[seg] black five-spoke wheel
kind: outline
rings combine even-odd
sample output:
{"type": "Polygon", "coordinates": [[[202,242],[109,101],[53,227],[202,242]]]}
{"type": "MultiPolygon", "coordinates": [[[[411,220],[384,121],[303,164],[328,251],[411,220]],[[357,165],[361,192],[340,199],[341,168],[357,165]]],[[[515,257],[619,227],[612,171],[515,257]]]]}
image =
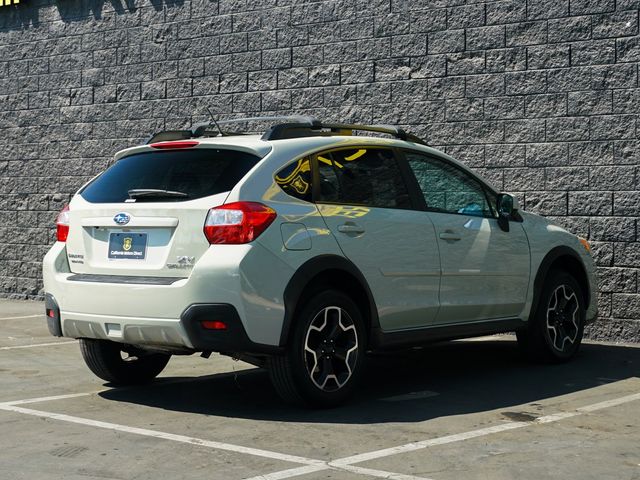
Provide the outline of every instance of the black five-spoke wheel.
{"type": "Polygon", "coordinates": [[[553,270],[548,273],[533,315],[529,319],[527,328],[517,332],[518,342],[529,355],[536,360],[548,362],[561,362],[566,361],[573,357],[578,350],[583,336],[585,313],[584,293],[576,280],[570,273],[560,270],[553,270]]]}
{"type": "Polygon", "coordinates": [[[364,322],[360,309],[351,298],[339,291],[328,289],[311,296],[294,318],[293,333],[288,341],[286,354],[271,357],[268,366],[272,382],[279,395],[288,402],[301,403],[318,407],[331,407],[342,403],[351,393],[363,368],[364,354],[366,348],[364,322]]]}
{"type": "Polygon", "coordinates": [[[312,321],[307,331],[304,348],[305,354],[305,364],[309,375],[312,381],[319,389],[329,392],[339,390],[348,382],[352,375],[358,352],[358,336],[353,320],[345,310],[338,306],[328,306],[318,313],[312,321]]]}
{"type": "Polygon", "coordinates": [[[554,348],[561,352],[565,350],[567,343],[574,344],[578,336],[580,328],[580,305],[575,291],[569,285],[563,284],[555,289],[550,297],[546,315],[546,322],[550,341],[554,348]]]}

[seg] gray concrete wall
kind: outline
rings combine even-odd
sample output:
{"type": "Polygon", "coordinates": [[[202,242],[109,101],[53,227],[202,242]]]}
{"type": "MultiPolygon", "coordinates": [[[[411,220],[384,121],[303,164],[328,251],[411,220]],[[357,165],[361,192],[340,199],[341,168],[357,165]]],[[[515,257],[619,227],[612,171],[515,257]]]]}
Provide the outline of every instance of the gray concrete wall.
{"type": "Polygon", "coordinates": [[[155,130],[187,126],[205,119],[207,106],[220,117],[258,113],[309,113],[325,119],[401,124],[492,178],[498,188],[517,193],[528,210],[550,216],[592,242],[601,277],[600,292],[601,324],[589,333],[593,336],[640,341],[640,320],[638,212],[640,208],[640,91],[638,81],[640,0],[519,0],[497,1],[451,0],[341,0],[335,1],[251,0],[52,1],[22,0],[22,4],[0,9],[0,297],[33,298],[41,295],[40,261],[53,238],[52,221],[77,187],[105,167],[114,151],[138,142],[155,130]]]}

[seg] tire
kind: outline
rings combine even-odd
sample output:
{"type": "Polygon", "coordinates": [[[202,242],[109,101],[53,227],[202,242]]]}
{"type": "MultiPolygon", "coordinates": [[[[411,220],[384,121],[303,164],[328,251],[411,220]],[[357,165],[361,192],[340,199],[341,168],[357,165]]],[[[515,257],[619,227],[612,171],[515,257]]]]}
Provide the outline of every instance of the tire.
{"type": "Polygon", "coordinates": [[[573,276],[563,270],[552,270],[548,274],[537,305],[535,307],[533,316],[529,320],[527,328],[517,332],[518,343],[525,352],[534,360],[549,363],[560,363],[568,361],[577,353],[582,340],[585,322],[585,306],[584,295],[580,286],[573,276]]]}
{"type": "Polygon", "coordinates": [[[313,296],[304,305],[295,319],[295,323],[285,355],[270,357],[268,367],[271,380],[279,396],[288,403],[300,404],[317,408],[327,408],[334,407],[342,403],[351,395],[364,367],[364,356],[366,347],[364,322],[359,308],[347,295],[334,290],[325,290],[313,296]]]}
{"type": "Polygon", "coordinates": [[[83,358],[90,370],[98,377],[116,386],[135,385],[147,383],[154,379],[166,367],[171,355],[155,353],[148,353],[140,349],[111,341],[91,339],[79,339],[80,347],[83,358]]]}

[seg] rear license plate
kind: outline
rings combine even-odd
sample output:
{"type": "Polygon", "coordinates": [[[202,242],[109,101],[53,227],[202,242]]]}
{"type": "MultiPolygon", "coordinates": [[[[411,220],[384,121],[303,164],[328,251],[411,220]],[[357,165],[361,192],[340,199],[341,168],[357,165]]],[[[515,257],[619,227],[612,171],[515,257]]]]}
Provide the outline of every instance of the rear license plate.
{"type": "Polygon", "coordinates": [[[108,259],[144,259],[146,254],[147,240],[147,233],[111,233],[109,239],[109,244],[108,259]]]}

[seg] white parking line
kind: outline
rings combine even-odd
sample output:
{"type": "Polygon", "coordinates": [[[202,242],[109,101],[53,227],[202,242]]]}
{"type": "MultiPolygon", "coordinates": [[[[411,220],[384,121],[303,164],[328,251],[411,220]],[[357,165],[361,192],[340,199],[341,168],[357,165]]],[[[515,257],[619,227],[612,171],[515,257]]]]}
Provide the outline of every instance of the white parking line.
{"type": "Polygon", "coordinates": [[[163,439],[186,444],[197,445],[216,449],[288,462],[309,465],[325,465],[325,462],[303,457],[225,443],[153,430],[94,420],[63,414],[35,410],[10,404],[0,404],[0,410],[8,411],[38,417],[62,421],[70,423],[139,435],[163,439]]]}
{"type": "MultiPolygon", "coordinates": [[[[22,404],[57,400],[89,395],[87,392],[80,394],[75,394],[44,397],[0,403],[0,410],[7,411],[83,425],[162,439],[248,455],[261,457],[293,463],[303,464],[307,467],[287,470],[285,478],[330,469],[340,469],[391,480],[429,480],[423,478],[403,475],[384,471],[347,466],[343,468],[330,466],[324,461],[276,452],[231,444],[164,432],[99,421],[63,414],[54,413],[24,408],[16,405],[22,404]]],[[[279,478],[276,476],[268,476],[272,480],[279,478]]]]}
{"type": "Polygon", "coordinates": [[[360,454],[332,461],[330,465],[337,466],[341,466],[359,463],[385,457],[409,452],[435,446],[458,442],[470,439],[519,428],[529,425],[527,422],[509,422],[472,431],[425,440],[418,442],[414,442],[403,445],[360,454]]]}
{"type": "Polygon", "coordinates": [[[55,342],[36,344],[21,345],[11,346],[0,347],[0,351],[5,350],[10,350],[21,349],[41,347],[56,346],[61,345],[76,344],[76,341],[61,341],[59,342],[55,342]]]}
{"type": "Polygon", "coordinates": [[[421,477],[411,476],[390,472],[347,465],[343,466],[333,466],[324,461],[276,452],[231,444],[164,432],[93,420],[74,416],[31,409],[18,406],[26,404],[60,400],[91,395],[98,392],[87,392],[83,393],[71,394],[25,399],[0,403],[0,410],[7,411],[83,425],[156,438],[238,453],[305,465],[305,466],[256,477],[262,480],[276,480],[280,478],[287,478],[325,470],[343,470],[390,480],[430,480],[421,477]]]}
{"type": "Polygon", "coordinates": [[[3,320],[13,320],[17,319],[36,318],[45,318],[45,313],[40,313],[42,314],[28,315],[24,316],[4,317],[0,317],[0,321],[3,320]]]}
{"type": "Polygon", "coordinates": [[[151,437],[210,448],[294,463],[302,464],[303,466],[265,474],[245,479],[246,480],[281,480],[327,470],[342,470],[362,475],[390,480],[429,480],[422,477],[356,466],[355,464],[419,450],[440,445],[444,445],[538,424],[546,424],[639,400],[640,393],[633,394],[577,408],[573,411],[561,412],[540,417],[531,422],[509,422],[461,433],[443,436],[398,446],[345,457],[328,462],[304,457],[203,439],[153,430],[94,420],[63,414],[41,411],[17,406],[30,403],[45,402],[91,395],[97,392],[81,393],[34,398],[0,403],[0,410],[13,412],[87,426],[151,437]]]}
{"type": "MultiPolygon", "coordinates": [[[[620,405],[634,401],[640,400],[640,393],[637,393],[598,403],[581,407],[569,412],[561,412],[541,417],[532,422],[508,422],[490,427],[470,431],[407,444],[346,457],[328,462],[326,469],[333,467],[344,469],[358,463],[423,449],[439,445],[443,445],[502,432],[539,424],[545,424],[611,407],[620,405]]],[[[303,474],[295,472],[296,468],[273,473],[263,478],[270,480],[283,480],[303,474]]],[[[264,477],[252,477],[244,480],[259,480],[264,477]]],[[[417,478],[408,476],[404,478],[417,478]]],[[[387,477],[391,478],[403,478],[401,477],[387,477]]]]}
{"type": "Polygon", "coordinates": [[[72,394],[68,394],[52,396],[31,398],[27,399],[4,402],[0,402],[0,406],[6,406],[22,405],[26,404],[46,402],[67,399],[80,397],[87,396],[101,392],[102,391],[89,392],[72,394]]]}
{"type": "MultiPolygon", "coordinates": [[[[362,475],[371,476],[379,478],[390,480],[431,480],[424,477],[420,477],[416,476],[398,473],[376,470],[368,468],[360,467],[349,465],[345,465],[343,466],[339,466],[340,469],[355,473],[362,475]]],[[[330,462],[330,466],[333,466],[330,462]]]]}
{"type": "Polygon", "coordinates": [[[578,411],[587,413],[610,407],[617,406],[631,401],[640,399],[640,393],[605,401],[598,403],[577,408],[578,411]]]}
{"type": "Polygon", "coordinates": [[[326,470],[340,470],[377,478],[381,478],[389,480],[431,480],[424,477],[420,477],[385,471],[348,465],[340,466],[334,466],[327,463],[320,465],[309,465],[252,477],[244,480],[283,480],[289,478],[318,472],[326,470]]]}

